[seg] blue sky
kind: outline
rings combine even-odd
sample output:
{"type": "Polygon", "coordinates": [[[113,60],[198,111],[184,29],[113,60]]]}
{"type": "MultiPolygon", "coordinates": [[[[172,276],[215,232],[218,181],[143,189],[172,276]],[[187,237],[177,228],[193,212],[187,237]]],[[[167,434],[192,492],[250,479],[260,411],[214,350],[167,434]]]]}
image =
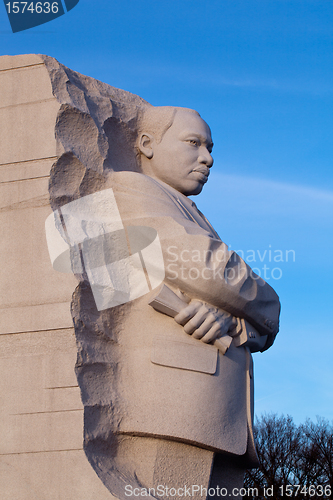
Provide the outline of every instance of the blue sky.
{"type": "Polygon", "coordinates": [[[196,202],[228,245],[252,258],[249,264],[263,272],[280,296],[282,305],[281,330],[274,347],[268,352],[255,355],[256,381],[256,413],[275,412],[292,415],[297,422],[319,415],[333,420],[332,254],[333,186],[332,152],[333,38],[333,3],[329,0],[173,0],[167,2],[132,0],[80,0],[79,4],[67,14],[47,24],[16,34],[11,32],[4,6],[0,6],[0,54],[42,53],[52,56],[73,69],[139,95],[154,105],[172,105],[196,108],[210,125],[213,133],[215,162],[209,182],[196,202]]]}

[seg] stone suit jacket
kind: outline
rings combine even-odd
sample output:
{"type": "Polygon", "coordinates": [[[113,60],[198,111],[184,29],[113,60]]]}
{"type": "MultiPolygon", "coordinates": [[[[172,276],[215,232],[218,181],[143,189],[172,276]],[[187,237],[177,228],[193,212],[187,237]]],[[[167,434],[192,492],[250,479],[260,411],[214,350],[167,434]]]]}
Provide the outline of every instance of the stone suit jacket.
{"type": "MultiPolygon", "coordinates": [[[[253,382],[251,354],[247,348],[231,346],[223,356],[215,346],[206,344],[189,336],[173,319],[153,309],[148,305],[155,292],[153,291],[131,302],[105,311],[112,319],[113,335],[110,397],[114,432],[121,434],[160,437],[184,442],[215,451],[243,455],[248,459],[247,466],[255,463],[256,455],[252,432],[253,404],[253,382]]],[[[269,335],[271,344],[278,330],[279,298],[270,286],[251,272],[250,268],[222,242],[209,223],[190,200],[170,187],[142,174],[131,172],[117,172],[110,175],[110,181],[124,226],[144,226],[156,229],[162,246],[165,268],[165,283],[174,290],[180,289],[190,297],[206,302],[248,321],[262,335],[269,335]],[[229,273],[236,266],[239,273],[229,273]]]]}

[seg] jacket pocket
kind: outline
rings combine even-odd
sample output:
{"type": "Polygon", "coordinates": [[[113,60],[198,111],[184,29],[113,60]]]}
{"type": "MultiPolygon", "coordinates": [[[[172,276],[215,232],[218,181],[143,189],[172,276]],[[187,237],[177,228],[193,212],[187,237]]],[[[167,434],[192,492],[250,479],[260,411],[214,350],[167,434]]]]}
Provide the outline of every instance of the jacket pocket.
{"type": "Polygon", "coordinates": [[[175,339],[174,336],[163,335],[156,335],[154,338],[151,353],[151,362],[155,364],[175,368],[200,372],[212,375],[216,372],[218,352],[217,348],[211,345],[207,345],[196,339],[189,338],[175,339]]]}

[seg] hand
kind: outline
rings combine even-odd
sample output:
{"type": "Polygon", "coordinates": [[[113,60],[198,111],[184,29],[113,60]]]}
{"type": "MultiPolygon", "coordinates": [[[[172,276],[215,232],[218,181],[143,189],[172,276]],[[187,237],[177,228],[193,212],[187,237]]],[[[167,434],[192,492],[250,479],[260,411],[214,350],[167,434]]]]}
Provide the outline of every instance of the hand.
{"type": "Polygon", "coordinates": [[[194,338],[199,339],[205,343],[209,343],[233,330],[237,324],[237,319],[230,314],[214,307],[197,300],[193,300],[190,304],[180,311],[174,318],[177,323],[183,326],[186,333],[191,334],[194,338]]]}

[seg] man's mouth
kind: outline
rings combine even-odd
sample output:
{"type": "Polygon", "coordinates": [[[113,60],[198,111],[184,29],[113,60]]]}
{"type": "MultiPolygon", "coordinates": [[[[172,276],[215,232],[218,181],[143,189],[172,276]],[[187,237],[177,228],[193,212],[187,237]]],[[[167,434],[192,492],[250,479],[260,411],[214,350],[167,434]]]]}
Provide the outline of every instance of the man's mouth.
{"type": "Polygon", "coordinates": [[[193,168],[192,172],[197,172],[201,174],[202,174],[204,182],[205,180],[205,183],[208,179],[209,173],[210,175],[210,170],[208,168],[204,167],[198,167],[194,169],[193,168]]]}

